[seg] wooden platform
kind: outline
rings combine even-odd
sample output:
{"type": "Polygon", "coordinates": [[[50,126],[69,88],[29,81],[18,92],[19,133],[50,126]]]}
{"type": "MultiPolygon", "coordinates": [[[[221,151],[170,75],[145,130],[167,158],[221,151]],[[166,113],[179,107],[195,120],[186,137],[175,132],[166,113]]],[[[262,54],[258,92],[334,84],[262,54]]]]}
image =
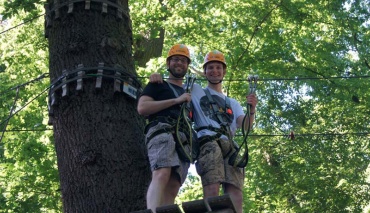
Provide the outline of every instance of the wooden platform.
{"type": "Polygon", "coordinates": [[[175,204],[171,205],[163,206],[157,208],[156,211],[156,213],[182,213],[182,212],[179,206],[175,204]]]}
{"type": "Polygon", "coordinates": [[[216,213],[236,213],[236,211],[233,203],[229,195],[221,195],[223,196],[210,197],[206,199],[192,201],[186,202],[183,203],[182,206],[185,213],[207,213],[211,212],[216,213]]]}
{"type": "Polygon", "coordinates": [[[153,213],[152,210],[148,209],[144,210],[142,210],[131,212],[129,213],[153,213]]]}
{"type": "MultiPolygon", "coordinates": [[[[210,197],[206,199],[196,200],[182,203],[182,207],[183,211],[182,212],[179,206],[175,204],[164,206],[158,207],[156,210],[157,213],[236,213],[236,211],[233,203],[229,195],[221,195],[223,196],[210,197]]],[[[153,212],[149,209],[145,209],[147,210],[136,211],[130,213],[151,213],[153,212]]]]}

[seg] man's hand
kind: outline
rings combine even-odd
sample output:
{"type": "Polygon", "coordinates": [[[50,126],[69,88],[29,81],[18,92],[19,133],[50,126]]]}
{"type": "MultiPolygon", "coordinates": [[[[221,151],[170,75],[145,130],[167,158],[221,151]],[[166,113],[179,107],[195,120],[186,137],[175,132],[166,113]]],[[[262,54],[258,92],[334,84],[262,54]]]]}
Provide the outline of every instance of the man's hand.
{"type": "Polygon", "coordinates": [[[255,110],[255,108],[258,102],[257,98],[255,94],[251,93],[252,94],[247,95],[246,100],[247,98],[247,104],[251,105],[251,111],[254,112],[255,110]]]}
{"type": "Polygon", "coordinates": [[[151,73],[149,80],[150,78],[150,83],[163,83],[163,81],[162,76],[158,73],[153,73],[152,75],[151,73]]]}
{"type": "Polygon", "coordinates": [[[191,94],[189,93],[185,93],[180,96],[176,98],[176,103],[179,104],[186,102],[190,102],[191,100],[191,94]]]}

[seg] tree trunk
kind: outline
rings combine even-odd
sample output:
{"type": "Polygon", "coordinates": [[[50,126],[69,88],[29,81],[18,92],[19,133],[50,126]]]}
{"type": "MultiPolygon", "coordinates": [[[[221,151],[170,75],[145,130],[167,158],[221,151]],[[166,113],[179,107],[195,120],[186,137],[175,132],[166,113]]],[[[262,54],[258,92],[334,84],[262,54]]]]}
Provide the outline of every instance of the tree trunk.
{"type": "MultiPolygon", "coordinates": [[[[131,21],[128,14],[128,0],[113,1],[97,0],[76,0],[71,3],[66,0],[49,0],[46,6],[45,34],[49,41],[50,61],[50,75],[52,82],[52,86],[49,98],[50,110],[54,130],[55,146],[57,155],[64,212],[128,212],[136,210],[145,209],[145,194],[150,178],[150,172],[145,150],[143,128],[145,121],[136,111],[137,101],[122,91],[122,80],[117,88],[116,82],[123,79],[131,82],[126,76],[132,76],[131,81],[136,77],[132,55],[132,42],[131,21]],[[99,79],[97,68],[100,64],[103,74],[101,86],[97,86],[99,79]],[[79,64],[79,70],[85,72],[76,72],[79,64]]],[[[137,89],[139,84],[133,84],[137,89]]]]}

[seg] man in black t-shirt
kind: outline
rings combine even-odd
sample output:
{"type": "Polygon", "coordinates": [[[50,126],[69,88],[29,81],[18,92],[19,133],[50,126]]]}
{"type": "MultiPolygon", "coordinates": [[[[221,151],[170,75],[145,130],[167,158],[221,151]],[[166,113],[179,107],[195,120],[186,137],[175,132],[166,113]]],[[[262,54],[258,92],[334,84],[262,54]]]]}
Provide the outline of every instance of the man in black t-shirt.
{"type": "MultiPolygon", "coordinates": [[[[176,150],[176,141],[170,129],[173,128],[174,121],[179,117],[182,103],[191,101],[191,95],[185,92],[182,87],[183,83],[183,79],[187,72],[190,61],[190,54],[188,48],[184,45],[180,44],[176,44],[169,50],[166,62],[169,73],[169,78],[164,84],[153,83],[149,83],[144,89],[139,100],[137,109],[139,114],[146,116],[149,122],[145,129],[146,137],[146,142],[152,174],[152,179],[147,192],[147,208],[155,212],[157,207],[165,205],[173,204],[176,197],[181,186],[184,182],[187,175],[190,164],[180,158],[176,150]]],[[[181,134],[181,140],[187,140],[185,135],[181,134]]]]}

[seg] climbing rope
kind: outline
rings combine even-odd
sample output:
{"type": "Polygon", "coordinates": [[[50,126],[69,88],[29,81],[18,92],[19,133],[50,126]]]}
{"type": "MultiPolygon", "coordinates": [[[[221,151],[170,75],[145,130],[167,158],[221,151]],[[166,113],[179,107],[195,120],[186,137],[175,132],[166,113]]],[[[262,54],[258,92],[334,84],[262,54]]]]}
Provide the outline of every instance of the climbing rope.
{"type": "MultiPolygon", "coordinates": [[[[248,155],[249,157],[248,150],[248,145],[247,140],[250,132],[252,128],[252,123],[249,121],[251,120],[251,116],[253,116],[250,111],[251,105],[247,103],[247,111],[243,119],[242,124],[242,130],[243,140],[240,146],[235,148],[237,149],[236,150],[229,160],[229,164],[235,166],[233,167],[238,167],[243,168],[247,166],[248,162],[248,155]],[[249,122],[249,123],[246,129],[245,130],[245,126],[246,122],[249,122]]],[[[249,94],[255,94],[257,85],[258,76],[256,75],[251,75],[253,76],[248,76],[249,88],[249,94]]]]}

